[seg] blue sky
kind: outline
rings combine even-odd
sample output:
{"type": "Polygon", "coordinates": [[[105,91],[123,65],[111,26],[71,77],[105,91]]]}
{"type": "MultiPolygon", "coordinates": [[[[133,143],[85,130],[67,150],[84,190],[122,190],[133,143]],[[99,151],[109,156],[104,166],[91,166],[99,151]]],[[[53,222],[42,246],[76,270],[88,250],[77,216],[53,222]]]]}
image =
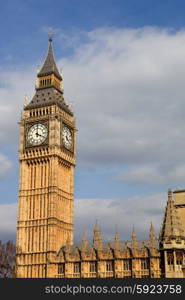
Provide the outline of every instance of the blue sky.
{"type": "Polygon", "coordinates": [[[42,30],[43,27],[50,27],[59,28],[66,33],[73,31],[80,30],[88,31],[100,27],[107,27],[111,26],[120,27],[134,27],[153,26],[170,27],[177,29],[184,27],[184,15],[185,5],[183,0],[166,0],[162,1],[154,0],[118,0],[114,1],[94,0],[63,0],[27,1],[19,0],[20,1],[1,1],[1,10],[0,14],[1,22],[0,34],[1,38],[1,46],[0,51],[1,59],[6,65],[8,62],[8,56],[13,56],[11,63],[22,62],[34,62],[38,59],[39,55],[43,50],[43,45],[45,37],[42,30]]]}
{"type": "MultiPolygon", "coordinates": [[[[54,46],[57,63],[63,70],[66,101],[73,104],[79,130],[78,139],[78,160],[75,177],[76,219],[76,231],[80,232],[89,225],[91,230],[96,218],[101,219],[101,225],[108,239],[114,230],[110,228],[108,220],[111,216],[111,207],[121,207],[124,217],[127,212],[125,206],[129,204],[136,214],[130,217],[140,223],[145,217],[146,223],[137,226],[140,236],[146,235],[146,228],[152,220],[158,231],[162,218],[167,188],[183,188],[184,169],[184,146],[182,129],[185,124],[183,116],[184,98],[185,34],[185,2],[178,0],[174,1],[142,0],[105,0],[77,0],[1,1],[0,18],[1,22],[0,31],[1,40],[0,49],[0,124],[2,131],[0,135],[0,161],[2,165],[0,176],[0,205],[3,205],[1,224],[8,218],[9,206],[5,207],[6,204],[12,204],[15,211],[17,198],[18,174],[17,150],[18,146],[18,122],[26,93],[29,100],[33,94],[37,68],[42,64],[47,50],[47,30],[51,27],[55,31],[54,46]],[[145,214],[140,210],[144,204],[147,208],[145,214]],[[101,207],[101,214],[97,209],[97,202],[101,207]],[[156,203],[156,207],[152,207],[151,202],[156,203]],[[85,201],[91,203],[87,208],[85,201]],[[81,214],[83,207],[85,212],[81,214]]],[[[112,222],[117,222],[121,232],[127,236],[132,224],[126,225],[127,219],[122,223],[116,220],[116,210],[112,216],[112,222]]],[[[14,223],[9,222],[0,233],[3,238],[15,236],[14,223]]]]}

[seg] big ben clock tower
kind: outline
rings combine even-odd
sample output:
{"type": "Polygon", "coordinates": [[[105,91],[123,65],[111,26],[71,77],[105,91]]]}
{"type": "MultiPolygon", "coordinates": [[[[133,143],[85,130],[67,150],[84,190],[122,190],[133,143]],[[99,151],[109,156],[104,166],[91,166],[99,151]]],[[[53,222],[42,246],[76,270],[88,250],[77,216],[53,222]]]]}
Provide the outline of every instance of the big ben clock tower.
{"type": "Polygon", "coordinates": [[[52,39],[49,38],[48,54],[42,67],[37,75],[36,86],[36,92],[29,104],[24,107],[23,115],[20,121],[20,137],[19,156],[20,166],[19,199],[17,233],[16,273],[18,278],[34,278],[53,277],[52,264],[61,246],[73,243],[73,206],[74,198],[73,194],[74,184],[75,150],[75,135],[76,131],[73,113],[65,102],[63,95],[62,77],[57,68],[53,54],[52,43],[52,39]]]}

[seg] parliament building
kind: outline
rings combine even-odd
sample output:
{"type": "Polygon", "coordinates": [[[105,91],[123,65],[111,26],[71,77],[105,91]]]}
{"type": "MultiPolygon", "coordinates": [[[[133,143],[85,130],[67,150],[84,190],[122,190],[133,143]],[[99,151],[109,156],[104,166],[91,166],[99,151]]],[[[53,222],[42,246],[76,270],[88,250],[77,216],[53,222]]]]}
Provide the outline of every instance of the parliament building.
{"type": "Polygon", "coordinates": [[[22,117],[19,123],[20,127],[19,157],[20,167],[19,192],[16,251],[16,278],[101,278],[105,277],[120,278],[132,277],[136,278],[185,277],[185,190],[168,191],[168,197],[162,225],[159,237],[155,236],[153,225],[151,224],[147,241],[139,241],[134,230],[131,235],[130,241],[123,242],[116,231],[113,242],[104,242],[98,223],[94,226],[93,240],[91,244],[83,234],[81,244],[75,245],[73,241],[74,191],[74,171],[76,159],[76,126],[73,112],[65,101],[63,90],[63,80],[54,59],[52,43],[52,39],[50,36],[47,56],[43,65],[37,75],[35,93],[31,101],[24,106],[22,117]]]}

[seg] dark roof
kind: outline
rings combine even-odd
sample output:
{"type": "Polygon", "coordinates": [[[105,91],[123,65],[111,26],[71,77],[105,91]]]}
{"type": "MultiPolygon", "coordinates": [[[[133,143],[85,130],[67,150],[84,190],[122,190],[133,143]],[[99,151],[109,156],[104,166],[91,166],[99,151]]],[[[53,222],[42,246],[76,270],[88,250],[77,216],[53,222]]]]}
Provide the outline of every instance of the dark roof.
{"type": "Polygon", "coordinates": [[[39,77],[48,75],[53,73],[54,74],[61,80],[62,80],[62,78],[60,74],[56,65],[53,53],[52,45],[52,41],[50,38],[49,42],[48,53],[44,63],[41,69],[37,75],[39,77]]]}
{"type": "MultiPolygon", "coordinates": [[[[70,246],[62,246],[59,251],[57,256],[61,256],[62,252],[64,251],[68,248],[70,253],[73,254],[76,249],[80,250],[80,251],[82,250],[82,246],[80,245],[74,245],[70,246]]],[[[145,248],[150,248],[149,242],[148,240],[145,240],[141,241],[137,241],[136,250],[141,250],[145,248]]],[[[104,242],[102,245],[102,250],[106,252],[111,249],[115,249],[115,242],[104,242]]],[[[120,250],[122,251],[128,249],[132,249],[131,241],[120,241],[119,246],[120,244],[120,250]]],[[[98,247],[92,244],[93,245],[89,244],[84,248],[86,249],[86,253],[90,253],[93,249],[98,251],[98,247]]],[[[158,240],[155,239],[155,245],[154,245],[157,250],[159,246],[158,241],[158,240]]]]}
{"type": "Polygon", "coordinates": [[[50,87],[48,88],[40,89],[36,90],[36,92],[29,104],[25,106],[25,110],[37,108],[51,105],[56,104],[72,116],[73,116],[73,114],[64,100],[63,93],[58,90],[54,87],[50,87]]]}

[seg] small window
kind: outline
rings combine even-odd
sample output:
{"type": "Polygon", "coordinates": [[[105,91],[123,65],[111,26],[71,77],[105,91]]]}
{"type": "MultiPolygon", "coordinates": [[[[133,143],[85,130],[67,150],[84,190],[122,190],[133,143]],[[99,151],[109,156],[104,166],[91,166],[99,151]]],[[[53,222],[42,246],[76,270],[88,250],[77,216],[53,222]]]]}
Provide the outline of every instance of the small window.
{"type": "Polygon", "coordinates": [[[94,273],[97,272],[97,266],[96,262],[90,262],[90,273],[94,273]]]}
{"type": "Polygon", "coordinates": [[[174,263],[174,261],[173,252],[168,252],[167,255],[167,259],[168,265],[173,265],[174,263]]]}
{"type": "Polygon", "coordinates": [[[178,265],[182,265],[183,263],[183,253],[181,252],[177,252],[176,255],[176,264],[178,265]]]}
{"type": "Polygon", "coordinates": [[[141,269],[144,270],[149,269],[149,266],[148,259],[142,259],[141,262],[141,269]]]}
{"type": "Polygon", "coordinates": [[[64,274],[65,272],[65,265],[66,264],[62,263],[58,265],[58,274],[64,274]]]}
{"type": "Polygon", "coordinates": [[[123,269],[126,270],[131,270],[131,260],[129,259],[125,259],[123,262],[123,269]]]}
{"type": "Polygon", "coordinates": [[[106,270],[107,272],[112,271],[113,271],[113,261],[107,261],[106,264],[106,270]]]}
{"type": "Polygon", "coordinates": [[[80,273],[80,263],[74,263],[74,264],[73,268],[74,266],[74,272],[75,274],[80,273]]]}

